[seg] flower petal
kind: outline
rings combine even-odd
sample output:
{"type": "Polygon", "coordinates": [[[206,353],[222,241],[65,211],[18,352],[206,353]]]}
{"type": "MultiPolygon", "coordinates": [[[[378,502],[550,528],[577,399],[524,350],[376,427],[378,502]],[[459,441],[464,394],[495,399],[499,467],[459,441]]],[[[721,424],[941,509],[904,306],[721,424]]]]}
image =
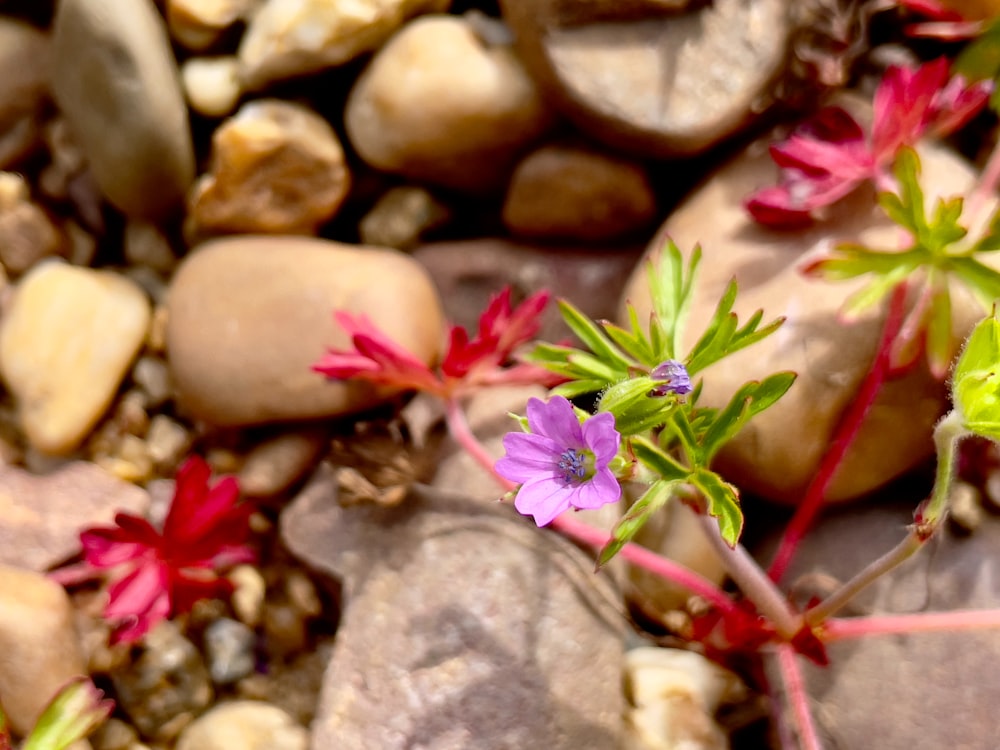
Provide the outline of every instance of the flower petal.
{"type": "Polygon", "coordinates": [[[570,504],[574,507],[580,509],[595,509],[617,501],[621,495],[621,485],[610,470],[605,468],[597,471],[590,480],[579,485],[575,490],[570,499],[570,504]]]}
{"type": "Polygon", "coordinates": [[[515,507],[521,514],[533,516],[537,526],[541,527],[549,524],[556,517],[571,507],[570,498],[574,489],[559,479],[548,477],[535,477],[521,487],[515,499],[515,507]]]}
{"type": "Polygon", "coordinates": [[[504,436],[503,443],[507,454],[496,462],[495,469],[505,478],[515,482],[525,482],[540,474],[556,475],[557,465],[562,448],[545,436],[520,433],[509,433],[504,436]]]}
{"type": "Polygon", "coordinates": [[[529,425],[533,433],[546,436],[558,443],[562,450],[569,448],[580,448],[584,447],[583,435],[580,423],[572,406],[568,400],[561,396],[552,396],[547,403],[537,398],[530,399],[527,405],[527,417],[529,425]]]}
{"type": "Polygon", "coordinates": [[[582,426],[582,433],[584,444],[594,454],[595,466],[603,469],[612,458],[618,453],[621,437],[615,428],[615,418],[610,412],[601,412],[587,419],[582,426]]]}

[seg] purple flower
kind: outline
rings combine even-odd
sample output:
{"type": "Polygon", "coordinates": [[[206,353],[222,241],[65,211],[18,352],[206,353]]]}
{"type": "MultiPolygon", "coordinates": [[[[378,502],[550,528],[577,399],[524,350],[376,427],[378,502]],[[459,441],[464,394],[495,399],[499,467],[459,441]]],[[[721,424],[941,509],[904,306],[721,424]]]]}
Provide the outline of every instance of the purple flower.
{"type": "Polygon", "coordinates": [[[621,437],[615,428],[614,416],[606,411],[590,417],[581,424],[568,400],[559,395],[546,402],[533,398],[527,403],[527,419],[531,433],[508,433],[503,439],[506,455],[496,463],[497,473],[512,481],[522,483],[515,500],[515,507],[520,513],[533,516],[538,527],[546,525],[567,509],[595,509],[618,500],[621,494],[621,487],[608,465],[617,454],[621,437]]]}
{"type": "Polygon", "coordinates": [[[655,396],[664,396],[671,393],[681,396],[691,393],[693,389],[689,375],[685,367],[680,361],[670,359],[655,367],[649,376],[655,381],[664,381],[664,384],[654,388],[650,395],[655,396]]]}

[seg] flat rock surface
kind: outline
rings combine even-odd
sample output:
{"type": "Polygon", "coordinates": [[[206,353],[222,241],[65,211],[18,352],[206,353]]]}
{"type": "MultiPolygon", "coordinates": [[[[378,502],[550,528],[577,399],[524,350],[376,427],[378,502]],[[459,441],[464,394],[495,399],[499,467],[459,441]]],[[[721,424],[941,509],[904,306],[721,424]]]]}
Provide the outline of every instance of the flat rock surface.
{"type": "Polygon", "coordinates": [[[442,494],[416,495],[395,509],[342,508],[337,505],[331,472],[322,472],[282,515],[282,534],[291,551],[311,566],[344,580],[345,609],[312,729],[312,748],[465,750],[543,747],[553,750],[608,749],[619,741],[623,704],[621,680],[624,619],[612,586],[592,572],[592,560],[567,542],[536,529],[505,507],[442,494]]]}
{"type": "Polygon", "coordinates": [[[0,466],[0,563],[35,571],[42,572],[68,559],[80,550],[79,533],[90,526],[110,525],[117,511],[142,515],[149,504],[149,497],[145,490],[115,477],[93,463],[74,460],[48,474],[38,475],[14,466],[0,466]]]}
{"type": "MultiPolygon", "coordinates": [[[[996,707],[1000,701],[1000,683],[996,679],[996,665],[1000,660],[1000,630],[983,629],[956,633],[928,633],[874,636],[832,644],[829,648],[830,668],[806,667],[813,707],[826,747],[901,750],[945,747],[978,750],[997,745],[996,707]]],[[[945,529],[920,552],[862,594],[843,615],[938,612],[959,609],[982,609],[1000,607],[1000,520],[989,515],[971,537],[959,537],[945,529]]],[[[819,573],[843,581],[902,539],[913,512],[913,504],[870,508],[853,507],[823,520],[808,536],[785,580],[792,583],[804,573],[819,573]]],[[[801,589],[805,597],[817,592],[801,589]]]]}

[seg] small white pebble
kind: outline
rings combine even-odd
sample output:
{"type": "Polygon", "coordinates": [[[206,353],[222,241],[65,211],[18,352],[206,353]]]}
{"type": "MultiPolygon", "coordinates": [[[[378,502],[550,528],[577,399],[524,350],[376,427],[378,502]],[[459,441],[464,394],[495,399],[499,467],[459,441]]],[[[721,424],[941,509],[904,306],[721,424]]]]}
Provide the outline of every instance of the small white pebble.
{"type": "Polygon", "coordinates": [[[186,97],[193,109],[207,117],[221,117],[231,112],[235,108],[241,93],[237,58],[233,56],[212,57],[196,57],[188,60],[181,66],[181,78],[186,97]]]}

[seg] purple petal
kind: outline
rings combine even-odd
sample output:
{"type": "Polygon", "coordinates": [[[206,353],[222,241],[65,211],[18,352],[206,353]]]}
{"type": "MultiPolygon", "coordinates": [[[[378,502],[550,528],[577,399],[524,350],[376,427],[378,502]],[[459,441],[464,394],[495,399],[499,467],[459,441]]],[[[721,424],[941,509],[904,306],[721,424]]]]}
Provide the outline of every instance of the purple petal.
{"type": "Polygon", "coordinates": [[[620,435],[615,429],[615,423],[614,416],[608,412],[602,412],[587,419],[582,426],[582,434],[585,446],[594,453],[595,467],[602,468],[617,454],[620,444],[620,435]]]}
{"type": "Polygon", "coordinates": [[[562,480],[551,477],[537,477],[522,486],[515,499],[515,508],[524,515],[532,515],[538,527],[546,526],[556,517],[571,507],[570,500],[574,490],[570,485],[565,484],[562,480]]]}
{"type": "Polygon", "coordinates": [[[507,454],[496,462],[495,468],[503,477],[516,482],[524,482],[543,473],[553,474],[557,467],[558,457],[564,449],[545,436],[520,433],[509,433],[504,436],[503,443],[507,454]]]}
{"type": "Polygon", "coordinates": [[[530,399],[527,405],[527,416],[529,424],[533,433],[543,435],[552,439],[564,448],[579,448],[584,446],[582,433],[579,421],[569,401],[562,396],[554,396],[547,403],[535,398],[530,399]]]}
{"type": "Polygon", "coordinates": [[[577,487],[570,500],[571,505],[579,509],[595,509],[617,501],[621,495],[621,486],[610,470],[605,469],[597,471],[591,479],[577,487]]]}

